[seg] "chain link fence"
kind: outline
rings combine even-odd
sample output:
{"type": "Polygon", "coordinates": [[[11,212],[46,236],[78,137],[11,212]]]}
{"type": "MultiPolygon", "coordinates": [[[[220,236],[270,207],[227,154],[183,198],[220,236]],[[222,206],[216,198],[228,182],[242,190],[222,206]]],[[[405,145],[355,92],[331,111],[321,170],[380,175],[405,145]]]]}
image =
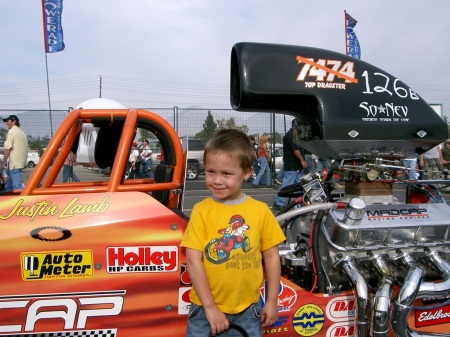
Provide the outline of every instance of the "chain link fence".
{"type": "MultiPolygon", "coordinates": [[[[249,135],[253,135],[257,138],[264,133],[269,133],[274,141],[273,144],[281,144],[283,135],[289,130],[293,117],[288,115],[277,113],[247,112],[242,112],[231,109],[178,108],[142,108],[151,111],[162,117],[170,123],[181,137],[187,136],[192,137],[196,137],[204,130],[208,116],[212,117],[215,124],[228,126],[232,125],[243,130],[249,135]]],[[[41,155],[51,138],[70,110],[42,110],[0,109],[0,116],[4,118],[10,115],[17,115],[20,121],[20,126],[28,136],[30,150],[36,151],[41,155]]],[[[92,180],[92,169],[77,167],[76,170],[79,178],[84,181],[92,180]]],[[[0,153],[3,153],[3,142],[6,137],[7,129],[5,124],[0,126],[0,153]]],[[[29,166],[24,173],[24,182],[26,182],[26,178],[32,172],[33,168],[29,166]]],[[[62,174],[61,172],[57,180],[62,181],[62,174]]]]}

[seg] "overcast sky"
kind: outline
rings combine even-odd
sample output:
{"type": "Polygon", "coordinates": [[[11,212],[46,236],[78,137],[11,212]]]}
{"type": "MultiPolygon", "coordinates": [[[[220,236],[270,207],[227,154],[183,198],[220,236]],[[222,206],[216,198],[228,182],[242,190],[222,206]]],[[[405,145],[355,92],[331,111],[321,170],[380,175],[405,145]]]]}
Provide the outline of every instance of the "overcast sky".
{"type": "MultiPolygon", "coordinates": [[[[450,0],[419,1],[415,0],[350,0],[346,1],[326,0],[127,0],[64,0],[62,18],[65,48],[62,52],[47,54],[48,71],[52,109],[68,109],[88,99],[100,96],[117,100],[126,106],[151,108],[200,106],[206,108],[231,108],[229,100],[230,54],[232,46],[238,42],[258,42],[310,46],[345,53],[344,9],[358,21],[355,30],[362,50],[361,59],[397,77],[411,87],[429,103],[442,103],[446,115],[450,117],[450,37],[450,0]]],[[[41,0],[2,0],[0,4],[1,19],[0,24],[0,109],[48,109],[48,99],[41,5],[41,0]]]]}

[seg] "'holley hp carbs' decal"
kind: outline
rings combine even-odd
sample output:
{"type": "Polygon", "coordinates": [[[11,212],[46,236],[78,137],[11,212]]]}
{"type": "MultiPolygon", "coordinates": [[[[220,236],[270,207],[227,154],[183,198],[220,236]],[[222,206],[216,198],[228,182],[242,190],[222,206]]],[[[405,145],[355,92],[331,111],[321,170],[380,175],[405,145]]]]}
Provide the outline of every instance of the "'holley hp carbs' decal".
{"type": "Polygon", "coordinates": [[[92,251],[87,250],[83,251],[30,252],[21,253],[21,263],[22,277],[24,281],[47,280],[54,280],[92,277],[94,273],[93,260],[93,255],[92,251]]]}
{"type": "Polygon", "coordinates": [[[178,270],[178,248],[175,246],[134,246],[130,247],[108,247],[106,251],[107,261],[107,273],[125,273],[142,272],[146,273],[157,272],[173,272],[178,270]]]}

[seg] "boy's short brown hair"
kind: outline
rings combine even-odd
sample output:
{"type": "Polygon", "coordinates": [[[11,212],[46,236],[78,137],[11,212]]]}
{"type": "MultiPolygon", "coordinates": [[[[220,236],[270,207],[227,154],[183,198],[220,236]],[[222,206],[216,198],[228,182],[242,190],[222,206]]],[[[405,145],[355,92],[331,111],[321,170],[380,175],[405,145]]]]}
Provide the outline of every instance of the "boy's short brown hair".
{"type": "Polygon", "coordinates": [[[233,153],[237,154],[240,161],[240,166],[244,171],[253,167],[253,156],[254,148],[251,143],[247,135],[243,132],[239,130],[235,129],[223,129],[216,132],[211,139],[207,142],[204,153],[204,162],[206,162],[206,157],[208,153],[212,153],[221,151],[229,153],[233,153]]]}

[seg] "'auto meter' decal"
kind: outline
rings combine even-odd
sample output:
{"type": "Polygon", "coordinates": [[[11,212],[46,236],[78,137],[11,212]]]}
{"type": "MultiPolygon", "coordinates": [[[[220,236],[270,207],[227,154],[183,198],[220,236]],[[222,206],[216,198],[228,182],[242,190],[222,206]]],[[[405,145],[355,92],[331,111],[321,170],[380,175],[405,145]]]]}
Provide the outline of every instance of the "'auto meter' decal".
{"type": "Polygon", "coordinates": [[[27,252],[21,254],[21,261],[22,279],[26,281],[43,280],[54,280],[92,277],[94,273],[93,260],[93,255],[92,251],[87,250],[85,251],[69,251],[35,252],[27,252]]]}

